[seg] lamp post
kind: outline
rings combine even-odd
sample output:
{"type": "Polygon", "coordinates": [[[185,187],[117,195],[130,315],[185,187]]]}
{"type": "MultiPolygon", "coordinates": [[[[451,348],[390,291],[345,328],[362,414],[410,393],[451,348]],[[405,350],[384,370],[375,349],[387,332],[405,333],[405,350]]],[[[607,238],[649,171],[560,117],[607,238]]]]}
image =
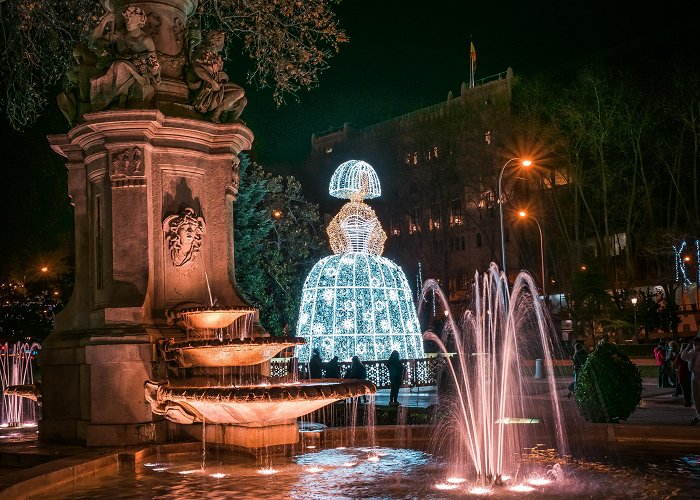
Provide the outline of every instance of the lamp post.
{"type": "MultiPolygon", "coordinates": [[[[507,166],[512,162],[517,160],[521,160],[521,158],[517,157],[509,160],[504,164],[500,172],[498,180],[498,197],[499,211],[500,229],[502,261],[501,260],[502,271],[507,278],[504,235],[503,216],[503,212],[502,207],[503,203],[502,196],[502,177],[507,166]]],[[[526,167],[530,166],[533,163],[529,160],[522,160],[520,164],[526,167]]]]}
{"type": "Polygon", "coordinates": [[[27,268],[24,272],[22,277],[21,284],[22,288],[26,289],[27,276],[30,272],[37,276],[43,276],[48,274],[49,268],[46,266],[39,267],[41,268],[33,267],[27,268]]]}
{"type": "Polygon", "coordinates": [[[635,340],[637,337],[637,325],[636,310],[636,306],[638,301],[638,297],[633,297],[632,296],[631,301],[633,305],[634,317],[634,330],[635,340]]]}
{"type": "Polygon", "coordinates": [[[546,297],[545,271],[544,262],[543,236],[541,226],[537,218],[531,215],[526,212],[522,210],[518,212],[519,217],[524,218],[528,217],[536,222],[538,229],[539,233],[540,245],[541,269],[541,279],[543,296],[546,297]]]}

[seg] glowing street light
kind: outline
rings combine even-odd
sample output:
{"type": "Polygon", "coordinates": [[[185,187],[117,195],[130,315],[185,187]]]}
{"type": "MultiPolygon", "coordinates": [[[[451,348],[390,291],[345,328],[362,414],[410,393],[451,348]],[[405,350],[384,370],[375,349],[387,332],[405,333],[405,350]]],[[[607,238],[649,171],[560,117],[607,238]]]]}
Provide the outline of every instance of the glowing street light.
{"type": "Polygon", "coordinates": [[[535,221],[537,225],[539,231],[540,243],[541,271],[541,280],[543,296],[546,297],[546,289],[545,274],[544,259],[543,240],[543,236],[541,226],[537,218],[529,214],[525,211],[521,210],[518,214],[520,218],[529,218],[535,221]]]}
{"type": "Polygon", "coordinates": [[[529,167],[532,163],[530,160],[517,157],[509,160],[504,164],[500,172],[498,180],[498,199],[499,209],[500,231],[501,241],[502,259],[501,264],[503,273],[505,274],[507,279],[506,261],[505,252],[504,234],[503,217],[503,212],[502,207],[503,203],[502,196],[502,177],[507,166],[513,161],[520,160],[520,166],[529,167]]]}
{"type": "Polygon", "coordinates": [[[636,310],[638,299],[636,296],[631,298],[631,303],[633,304],[634,318],[634,333],[636,339],[637,337],[637,323],[636,310]]]}

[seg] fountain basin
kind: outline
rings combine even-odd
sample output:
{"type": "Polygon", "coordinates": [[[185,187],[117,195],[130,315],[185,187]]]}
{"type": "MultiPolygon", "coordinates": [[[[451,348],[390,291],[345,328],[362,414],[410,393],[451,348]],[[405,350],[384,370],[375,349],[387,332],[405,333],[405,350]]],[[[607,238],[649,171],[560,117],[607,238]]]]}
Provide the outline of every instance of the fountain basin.
{"type": "Polygon", "coordinates": [[[40,388],[37,383],[32,384],[15,385],[9,386],[2,391],[5,396],[15,396],[30,399],[30,400],[40,402],[41,398],[40,388]]]}
{"type": "Polygon", "coordinates": [[[175,387],[166,382],[146,381],[145,386],[145,398],[151,404],[152,412],[180,424],[190,424],[200,422],[237,425],[252,424],[262,426],[271,425],[292,420],[341,399],[373,394],[377,387],[371,382],[364,380],[321,379],[317,381],[287,384],[247,386],[207,387],[175,387]]]}
{"type": "Polygon", "coordinates": [[[242,339],[226,339],[222,340],[212,339],[182,342],[169,342],[164,347],[164,351],[169,354],[173,353],[181,367],[202,366],[252,366],[268,361],[280,352],[286,348],[304,344],[305,339],[294,337],[251,337],[242,339]]]}
{"type": "Polygon", "coordinates": [[[181,323],[190,330],[208,330],[225,328],[232,324],[234,321],[242,316],[251,315],[255,313],[255,309],[246,306],[224,307],[198,307],[182,309],[173,312],[171,317],[176,323],[181,323]]]}

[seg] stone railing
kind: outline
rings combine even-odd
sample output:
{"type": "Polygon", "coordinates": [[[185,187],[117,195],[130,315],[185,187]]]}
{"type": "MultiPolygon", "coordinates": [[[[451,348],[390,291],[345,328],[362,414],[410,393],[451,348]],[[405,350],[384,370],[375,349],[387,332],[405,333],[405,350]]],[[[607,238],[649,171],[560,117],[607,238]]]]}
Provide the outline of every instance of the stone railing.
{"type": "MultiPolygon", "coordinates": [[[[404,366],[404,378],[402,387],[418,387],[435,385],[439,370],[445,361],[445,357],[441,355],[418,359],[401,360],[404,366]]],[[[295,371],[300,380],[308,379],[308,364],[296,362],[296,358],[272,358],[271,363],[271,377],[286,377],[295,371]]],[[[390,388],[389,371],[383,361],[363,361],[367,371],[367,379],[380,388],[390,388]]],[[[351,366],[351,362],[339,362],[341,379],[345,376],[351,366]]]]}

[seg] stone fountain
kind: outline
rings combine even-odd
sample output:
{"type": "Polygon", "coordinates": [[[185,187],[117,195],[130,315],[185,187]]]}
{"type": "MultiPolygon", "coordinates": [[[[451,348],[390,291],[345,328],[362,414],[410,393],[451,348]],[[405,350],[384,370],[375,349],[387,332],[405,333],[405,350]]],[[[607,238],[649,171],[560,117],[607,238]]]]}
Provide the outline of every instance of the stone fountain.
{"type": "Polygon", "coordinates": [[[43,412],[39,426],[41,439],[75,440],[92,446],[152,443],[167,440],[175,423],[188,433],[188,425],[202,422],[221,425],[216,434],[228,443],[251,447],[297,441],[296,418],[335,400],[374,391],[372,383],[325,381],[313,385],[286,380],[281,385],[269,376],[269,360],[283,349],[301,344],[300,338],[271,338],[260,324],[258,312],[244,300],[235,283],[233,244],[233,212],[238,190],[238,153],[250,149],[254,134],[238,119],[246,104],[243,88],[230,82],[222,69],[223,32],[200,33],[191,21],[198,0],[102,0],[106,13],[93,33],[90,46],[81,46],[71,78],[77,86],[59,95],[59,105],[73,127],[68,133],[48,138],[53,149],[67,158],[69,194],[74,205],[76,274],[73,296],[57,320],[41,351],[43,412]],[[94,64],[98,56],[111,62],[100,71],[94,64]]]}

